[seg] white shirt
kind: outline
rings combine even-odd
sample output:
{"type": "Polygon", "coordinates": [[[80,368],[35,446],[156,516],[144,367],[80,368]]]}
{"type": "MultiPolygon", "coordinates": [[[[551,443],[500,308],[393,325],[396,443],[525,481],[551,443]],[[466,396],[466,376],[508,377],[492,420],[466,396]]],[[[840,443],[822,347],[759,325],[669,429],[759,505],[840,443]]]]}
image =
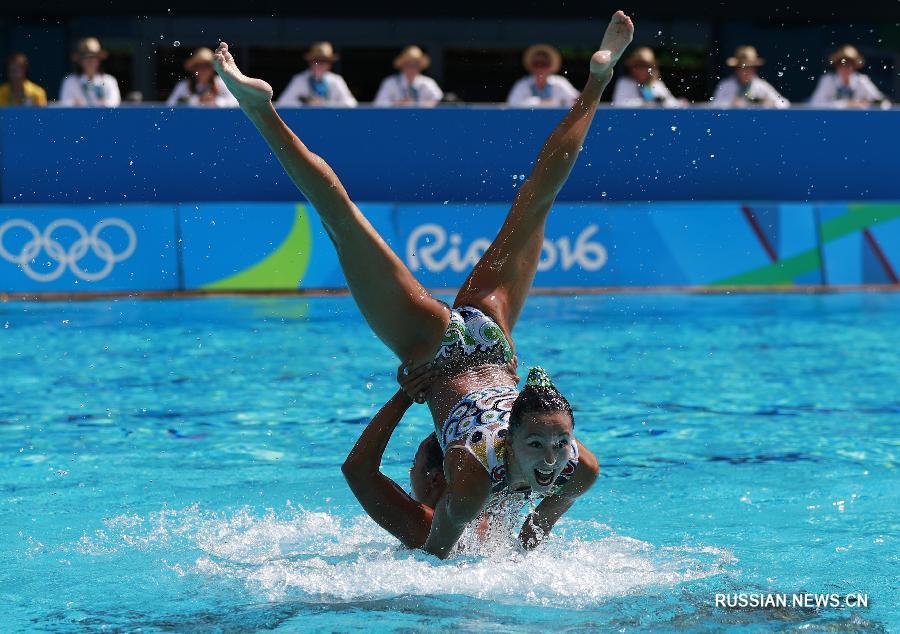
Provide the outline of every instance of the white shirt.
{"type": "Polygon", "coordinates": [[[433,106],[443,98],[443,92],[433,78],[419,74],[412,81],[412,91],[406,77],[402,72],[385,78],[381,83],[373,104],[380,107],[402,105],[400,103],[403,99],[410,98],[413,103],[423,106],[433,106]]]}
{"type": "Polygon", "coordinates": [[[547,80],[544,91],[539,91],[532,76],[526,76],[516,82],[508,95],[507,104],[512,106],[529,107],[541,106],[560,107],[572,107],[579,93],[566,78],[559,75],[549,75],[547,80]]]}
{"type": "Polygon", "coordinates": [[[121,102],[120,90],[116,79],[108,74],[99,73],[90,79],[85,75],[71,74],[65,77],[61,85],[59,104],[65,106],[84,106],[117,107],[121,102]]]}
{"type": "MultiPolygon", "coordinates": [[[[786,99],[770,84],[758,76],[754,76],[751,80],[747,96],[759,105],[781,109],[790,107],[790,102],[786,99]]],[[[713,105],[717,107],[728,108],[734,107],[734,98],[739,97],[744,97],[744,93],[736,78],[732,76],[721,81],[716,88],[713,99],[713,105]]]]}
{"type": "MultiPolygon", "coordinates": [[[[297,106],[304,105],[304,101],[309,99],[315,94],[311,85],[312,71],[308,70],[294,76],[275,104],[281,106],[297,106]]],[[[324,105],[343,107],[357,107],[357,101],[353,96],[342,77],[329,71],[324,74],[322,78],[327,94],[324,98],[324,105]]]]}
{"type": "Polygon", "coordinates": [[[846,106],[847,102],[851,100],[871,102],[885,100],[884,96],[867,75],[855,72],[849,76],[849,83],[846,88],[850,95],[840,95],[839,90],[843,85],[837,73],[827,73],[820,78],[815,90],[810,99],[810,104],[815,106],[838,107],[846,106]]]}
{"type": "Polygon", "coordinates": [[[655,106],[659,105],[667,107],[681,107],[681,102],[673,96],[662,80],[657,79],[644,86],[652,94],[653,100],[648,101],[642,93],[639,83],[630,77],[621,77],[615,85],[612,101],[613,106],[630,107],[655,106]]]}
{"type": "Polygon", "coordinates": [[[199,94],[191,93],[190,84],[190,79],[184,79],[178,82],[167,100],[166,105],[170,107],[179,105],[196,106],[235,107],[239,105],[236,99],[228,90],[224,82],[219,76],[215,76],[213,80],[216,86],[218,92],[213,103],[211,104],[201,102],[199,94]]]}

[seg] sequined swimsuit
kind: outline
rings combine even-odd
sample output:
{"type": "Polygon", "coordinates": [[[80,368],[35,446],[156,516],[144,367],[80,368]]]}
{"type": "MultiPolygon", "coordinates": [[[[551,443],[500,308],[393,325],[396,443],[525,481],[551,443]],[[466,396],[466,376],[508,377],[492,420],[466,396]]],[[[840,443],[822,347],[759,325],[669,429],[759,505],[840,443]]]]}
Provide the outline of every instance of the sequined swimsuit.
{"type": "MultiPolygon", "coordinates": [[[[438,439],[443,450],[454,443],[470,452],[485,469],[491,478],[493,499],[502,493],[509,493],[506,478],[506,441],[508,434],[508,423],[512,406],[519,392],[515,386],[498,386],[479,389],[468,393],[454,405],[441,427],[438,439]]],[[[438,370],[447,375],[459,373],[480,365],[490,364],[505,365],[512,359],[512,349],[499,325],[479,309],[469,306],[452,309],[450,322],[435,358],[438,370]]],[[[553,494],[571,478],[578,463],[577,445],[573,439],[570,450],[570,457],[565,467],[544,496],[553,494]]]]}

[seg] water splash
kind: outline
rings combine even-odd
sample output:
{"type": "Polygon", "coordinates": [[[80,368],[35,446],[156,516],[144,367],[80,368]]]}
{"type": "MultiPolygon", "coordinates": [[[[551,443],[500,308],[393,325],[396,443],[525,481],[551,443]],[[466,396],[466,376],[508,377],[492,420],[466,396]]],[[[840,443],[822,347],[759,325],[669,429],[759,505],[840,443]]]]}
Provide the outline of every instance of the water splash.
{"type": "Polygon", "coordinates": [[[196,577],[205,583],[216,582],[241,589],[252,600],[330,603],[386,600],[407,596],[464,596],[507,604],[588,609],[620,597],[673,588],[680,584],[728,572],[734,558],[728,551],[713,547],[660,547],[615,533],[610,527],[594,522],[563,520],[556,533],[538,550],[523,554],[510,539],[494,539],[480,552],[440,561],[424,553],[404,549],[366,517],[342,518],[328,513],[308,511],[288,505],[287,510],[259,515],[247,510],[226,514],[203,511],[197,505],[181,510],[165,510],[142,517],[137,515],[117,516],[104,521],[105,527],[79,539],[70,549],[90,557],[126,556],[132,549],[164,555],[166,568],[180,577],[196,577]]]}

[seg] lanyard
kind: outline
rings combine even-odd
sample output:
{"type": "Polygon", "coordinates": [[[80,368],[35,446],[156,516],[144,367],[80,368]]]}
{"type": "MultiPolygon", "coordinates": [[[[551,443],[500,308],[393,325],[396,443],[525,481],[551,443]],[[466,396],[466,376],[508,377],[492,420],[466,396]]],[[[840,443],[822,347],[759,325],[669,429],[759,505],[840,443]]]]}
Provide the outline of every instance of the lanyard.
{"type": "Polygon", "coordinates": [[[309,86],[311,93],[323,99],[327,99],[329,93],[327,84],[323,78],[319,80],[315,79],[314,74],[309,74],[309,86]]]}
{"type": "Polygon", "coordinates": [[[843,83],[839,83],[836,93],[837,99],[850,99],[853,97],[854,91],[852,87],[848,85],[844,85],[843,83]]]}
{"type": "Polygon", "coordinates": [[[542,99],[549,99],[552,95],[552,88],[548,80],[545,84],[543,89],[539,89],[536,82],[533,79],[531,82],[531,88],[532,96],[541,98],[542,99]]]}
{"type": "MultiPolygon", "coordinates": [[[[409,82],[407,87],[405,91],[408,97],[414,102],[418,102],[418,89],[414,86],[413,82],[409,82]]],[[[400,80],[402,86],[403,80],[401,76],[400,80]]]]}
{"type": "Polygon", "coordinates": [[[100,83],[96,83],[88,79],[82,79],[80,83],[81,89],[87,100],[87,101],[102,102],[105,92],[103,83],[101,78],[100,83]]]}

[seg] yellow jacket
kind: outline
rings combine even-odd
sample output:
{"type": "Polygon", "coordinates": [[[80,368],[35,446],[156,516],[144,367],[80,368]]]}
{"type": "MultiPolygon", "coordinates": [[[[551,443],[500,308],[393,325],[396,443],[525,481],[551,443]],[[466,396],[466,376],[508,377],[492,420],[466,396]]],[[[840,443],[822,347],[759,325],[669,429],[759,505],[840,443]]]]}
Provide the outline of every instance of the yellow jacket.
{"type": "Polygon", "coordinates": [[[9,83],[0,84],[0,106],[47,106],[47,100],[46,93],[43,88],[28,80],[24,81],[24,100],[20,101],[13,101],[12,88],[9,83]]]}

